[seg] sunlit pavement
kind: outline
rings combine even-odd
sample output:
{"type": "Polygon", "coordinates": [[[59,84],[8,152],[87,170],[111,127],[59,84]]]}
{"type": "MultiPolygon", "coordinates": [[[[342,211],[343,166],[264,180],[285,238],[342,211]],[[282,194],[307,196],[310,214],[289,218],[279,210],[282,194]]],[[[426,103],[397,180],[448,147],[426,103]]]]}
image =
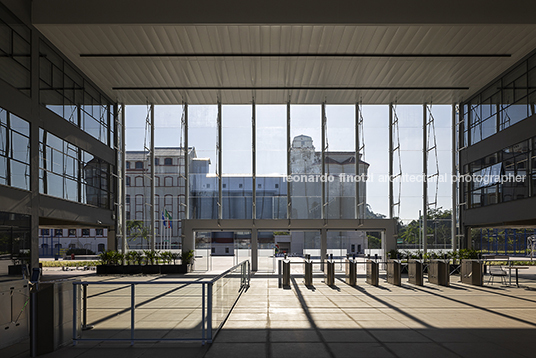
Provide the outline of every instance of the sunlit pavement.
{"type": "MultiPolygon", "coordinates": [[[[536,291],[524,288],[535,287],[532,280],[536,278],[536,266],[520,274],[520,285],[525,287],[505,286],[499,282],[481,287],[460,284],[458,276],[451,276],[451,285],[447,287],[438,286],[425,282],[424,288],[408,284],[404,277],[402,287],[393,286],[380,279],[380,288],[365,284],[363,274],[358,279],[358,287],[349,287],[340,276],[333,287],[326,286],[321,275],[315,275],[313,287],[306,287],[299,276],[293,276],[291,287],[287,289],[278,288],[278,277],[260,273],[253,276],[250,287],[241,297],[213,343],[203,346],[199,343],[136,343],[131,347],[128,342],[81,342],[76,346],[64,347],[47,357],[234,357],[501,357],[533,357],[536,331],[536,291]]],[[[150,338],[182,336],[199,333],[200,315],[198,293],[195,288],[174,289],[158,285],[152,289],[140,287],[136,313],[137,336],[150,338]]],[[[96,322],[95,330],[83,332],[84,337],[129,337],[129,313],[120,311],[125,309],[129,293],[121,289],[107,293],[108,288],[90,290],[89,322],[96,322]]],[[[165,277],[138,276],[135,280],[160,280],[165,277]]],[[[173,279],[198,280],[199,276],[190,274],[173,279]]],[[[108,277],[109,280],[120,281],[127,278],[108,277]]],[[[88,276],[89,281],[103,278],[88,276]]],[[[15,356],[29,356],[25,352],[15,356]]]]}

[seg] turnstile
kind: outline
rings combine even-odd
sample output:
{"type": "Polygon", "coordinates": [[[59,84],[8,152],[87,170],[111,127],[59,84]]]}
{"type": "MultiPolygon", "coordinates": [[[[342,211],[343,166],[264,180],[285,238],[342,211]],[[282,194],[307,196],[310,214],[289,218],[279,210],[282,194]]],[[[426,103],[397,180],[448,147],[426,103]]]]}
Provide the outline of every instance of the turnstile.
{"type": "Polygon", "coordinates": [[[419,286],[423,286],[423,265],[422,261],[416,260],[408,262],[408,282],[419,286]]]}
{"type": "Polygon", "coordinates": [[[346,284],[350,285],[351,286],[356,286],[357,284],[357,264],[355,260],[346,259],[345,274],[345,278],[346,284]]]}
{"type": "Polygon", "coordinates": [[[286,288],[290,287],[290,260],[289,260],[285,258],[284,260],[280,260],[278,263],[279,277],[280,282],[279,283],[279,288],[283,287],[286,288]]]}
{"type": "Polygon", "coordinates": [[[304,284],[307,286],[312,286],[313,284],[313,264],[311,260],[310,262],[310,255],[307,255],[305,260],[304,263],[304,275],[305,273],[304,280],[304,284]]]}
{"type": "Polygon", "coordinates": [[[398,260],[389,260],[387,263],[387,282],[394,285],[399,286],[401,286],[401,262],[398,260]]]}
{"type": "Polygon", "coordinates": [[[379,264],[376,262],[371,260],[367,260],[366,265],[366,283],[367,283],[374,286],[378,286],[379,284],[379,264]]]}
{"type": "Polygon", "coordinates": [[[428,281],[435,284],[444,286],[448,286],[450,277],[449,272],[449,261],[439,260],[432,260],[429,265],[428,270],[428,281]]]}
{"type": "Polygon", "coordinates": [[[478,260],[463,259],[461,265],[461,277],[462,283],[480,286],[482,286],[483,282],[483,274],[482,265],[483,267],[482,261],[478,260]]]}
{"type": "Polygon", "coordinates": [[[325,284],[329,286],[333,286],[335,283],[335,262],[332,260],[328,260],[326,261],[325,280],[325,284]]]}

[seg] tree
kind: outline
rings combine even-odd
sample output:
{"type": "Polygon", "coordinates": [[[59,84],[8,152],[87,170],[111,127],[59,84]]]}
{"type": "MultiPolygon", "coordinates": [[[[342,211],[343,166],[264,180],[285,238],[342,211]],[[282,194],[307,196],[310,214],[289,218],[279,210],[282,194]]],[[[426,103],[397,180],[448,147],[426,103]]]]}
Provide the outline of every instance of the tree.
{"type": "Polygon", "coordinates": [[[142,240],[147,240],[148,242],[149,235],[150,237],[148,228],[144,226],[143,222],[140,220],[131,220],[127,221],[127,231],[126,229],[128,239],[133,242],[137,240],[136,239],[140,238],[142,240]]]}

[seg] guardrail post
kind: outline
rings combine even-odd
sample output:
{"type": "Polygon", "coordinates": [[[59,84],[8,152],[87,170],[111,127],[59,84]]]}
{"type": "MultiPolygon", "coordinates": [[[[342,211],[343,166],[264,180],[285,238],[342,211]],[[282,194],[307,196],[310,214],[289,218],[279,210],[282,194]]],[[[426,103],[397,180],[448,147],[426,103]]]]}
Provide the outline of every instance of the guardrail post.
{"type": "Polygon", "coordinates": [[[73,283],[73,322],[72,333],[73,345],[77,345],[77,297],[76,293],[77,287],[76,283],[73,283]]]}
{"type": "Polygon", "coordinates": [[[86,326],[87,324],[87,284],[82,284],[83,291],[82,312],[82,326],[83,330],[86,326]]]}
{"type": "Polygon", "coordinates": [[[131,284],[131,347],[134,343],[134,337],[135,319],[135,285],[133,284],[131,284]]]}
{"type": "Polygon", "coordinates": [[[205,288],[205,284],[203,282],[202,287],[202,345],[205,345],[206,341],[205,340],[205,296],[206,292],[205,288]]]}
{"type": "Polygon", "coordinates": [[[211,282],[207,284],[207,314],[207,334],[208,342],[212,344],[212,300],[213,286],[213,282],[211,282]]]}

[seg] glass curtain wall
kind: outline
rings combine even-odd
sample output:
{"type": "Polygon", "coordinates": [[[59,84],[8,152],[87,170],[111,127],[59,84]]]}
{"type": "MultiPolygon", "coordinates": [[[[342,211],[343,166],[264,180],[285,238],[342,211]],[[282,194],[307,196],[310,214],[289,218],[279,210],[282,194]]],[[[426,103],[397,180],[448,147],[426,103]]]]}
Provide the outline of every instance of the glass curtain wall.
{"type": "Polygon", "coordinates": [[[256,105],[256,181],[257,185],[256,198],[256,219],[287,219],[287,182],[284,180],[287,175],[287,105],[256,105]]]}
{"type": "Polygon", "coordinates": [[[291,108],[291,122],[290,137],[291,141],[290,154],[290,175],[293,179],[290,185],[291,207],[291,219],[320,219],[322,216],[322,205],[321,190],[322,160],[321,155],[322,151],[321,128],[321,105],[293,105],[291,108]]]}
{"type": "MultiPolygon", "coordinates": [[[[356,186],[355,181],[356,175],[356,163],[355,148],[356,144],[355,135],[355,105],[326,105],[326,149],[324,154],[325,170],[328,180],[326,183],[326,195],[327,219],[352,219],[356,218],[356,186]]],[[[330,241],[328,238],[328,251],[330,248],[330,241]]]]}
{"type": "Polygon", "coordinates": [[[20,21],[2,4],[0,4],[0,78],[29,97],[30,95],[31,67],[30,61],[31,47],[31,32],[29,28],[20,21]]]}
{"type": "Polygon", "coordinates": [[[189,207],[191,219],[218,219],[219,197],[219,176],[222,174],[218,172],[218,147],[219,143],[218,132],[218,106],[214,105],[207,106],[199,105],[190,105],[188,108],[188,137],[189,145],[192,149],[194,154],[190,163],[189,174],[190,198],[189,207]]]}
{"type": "Polygon", "coordinates": [[[155,205],[154,212],[156,220],[156,238],[155,245],[157,249],[177,249],[181,248],[182,222],[185,217],[186,204],[185,199],[186,190],[185,185],[185,159],[188,155],[184,145],[184,128],[183,124],[185,113],[183,105],[156,105],[154,109],[155,131],[155,205]]]}
{"type": "Polygon", "coordinates": [[[388,217],[389,213],[389,201],[388,197],[389,187],[387,178],[389,173],[389,107],[386,105],[361,105],[363,115],[364,147],[364,155],[362,159],[368,164],[368,178],[366,184],[366,206],[365,219],[379,219],[388,217]]]}
{"type": "MultiPolygon", "coordinates": [[[[252,105],[222,105],[222,142],[221,146],[222,150],[222,219],[252,219],[253,178],[252,161],[252,105]]],[[[261,188],[257,189],[262,189],[262,183],[258,183],[261,188]]]]}
{"type": "Polygon", "coordinates": [[[461,146],[473,145],[488,137],[513,125],[536,113],[536,54],[532,54],[529,58],[520,62],[517,66],[470,99],[462,105],[463,124],[461,130],[463,134],[461,146]]]}
{"type": "Polygon", "coordinates": [[[149,151],[145,148],[150,148],[150,128],[147,122],[150,117],[150,106],[127,106],[125,110],[126,112],[126,145],[127,151],[126,155],[127,215],[127,245],[129,249],[146,249],[150,248],[151,224],[151,217],[154,213],[151,209],[151,185],[149,151]]]}
{"type": "Polygon", "coordinates": [[[6,185],[25,190],[30,190],[30,129],[30,124],[23,119],[1,108],[0,109],[0,184],[6,185]]]}

